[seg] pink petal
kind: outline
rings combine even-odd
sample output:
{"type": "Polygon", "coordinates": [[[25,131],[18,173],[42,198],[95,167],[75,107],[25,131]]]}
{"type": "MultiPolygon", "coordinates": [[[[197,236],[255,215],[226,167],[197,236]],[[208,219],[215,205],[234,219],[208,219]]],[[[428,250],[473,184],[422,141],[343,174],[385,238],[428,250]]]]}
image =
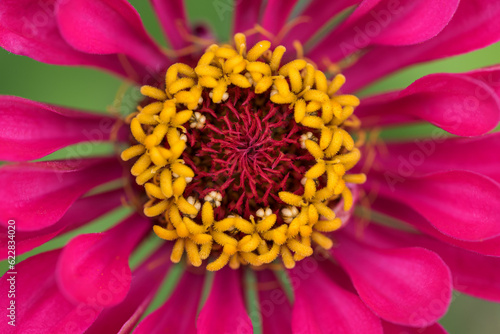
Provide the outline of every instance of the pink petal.
{"type": "MultiPolygon", "coordinates": [[[[20,255],[29,251],[39,246],[61,234],[68,232],[77,228],[98,218],[109,211],[121,206],[121,201],[125,194],[122,188],[114,191],[106,192],[78,199],[75,202],[58,222],[53,225],[40,230],[30,231],[16,231],[15,239],[16,245],[16,254],[20,255]]],[[[0,250],[4,251],[0,254],[0,258],[7,258],[7,252],[8,240],[7,227],[0,225],[0,250]]]]}
{"type": "Polygon", "coordinates": [[[404,204],[396,201],[391,200],[383,196],[377,196],[374,202],[370,205],[370,209],[384,214],[409,224],[416,228],[420,231],[449,244],[481,254],[500,257],[500,237],[496,237],[485,240],[471,241],[463,241],[447,235],[438,230],[425,218],[411,208],[404,204]]]}
{"type": "Polygon", "coordinates": [[[200,313],[197,322],[198,334],[229,333],[237,332],[247,334],[253,333],[253,327],[244,305],[242,288],[241,283],[241,272],[226,267],[221,270],[216,272],[214,280],[209,296],[200,313]],[[224,322],[219,318],[224,314],[224,322]]]}
{"type": "Polygon", "coordinates": [[[10,219],[16,220],[16,229],[24,231],[38,230],[52,225],[58,221],[75,201],[82,195],[91,189],[101,184],[118,178],[122,176],[122,168],[117,158],[89,158],[89,159],[24,163],[2,166],[0,176],[0,196],[2,200],[0,204],[0,220],[4,225],[10,219]]]}
{"type": "Polygon", "coordinates": [[[415,140],[411,142],[391,143],[386,143],[387,154],[379,154],[376,159],[378,168],[382,170],[389,170],[401,174],[406,174],[411,172],[414,175],[422,175],[438,171],[457,170],[466,170],[475,172],[489,177],[500,183],[500,158],[492,152],[500,152],[500,134],[498,132],[475,138],[443,138],[437,136],[431,139],[419,140],[415,140]]]}
{"type": "Polygon", "coordinates": [[[49,334],[82,333],[90,326],[103,308],[96,304],[74,304],[67,300],[60,291],[57,285],[54,272],[60,249],[33,256],[16,265],[16,274],[12,275],[8,273],[2,277],[0,285],[5,293],[0,296],[1,303],[6,309],[10,302],[15,300],[16,316],[15,327],[8,325],[9,318],[0,322],[0,333],[6,333],[49,334]],[[15,298],[8,299],[10,284],[8,279],[15,275],[15,298]]]}
{"type": "MultiPolygon", "coordinates": [[[[179,283],[174,289],[172,296],[159,308],[149,315],[142,321],[134,332],[134,334],[153,334],[174,333],[193,334],[197,333],[196,326],[196,316],[201,296],[204,279],[204,275],[197,274],[185,271],[179,283]]],[[[218,318],[213,320],[220,322],[226,322],[224,317],[221,312],[218,318]]]]}
{"type": "Polygon", "coordinates": [[[452,272],[454,285],[454,289],[466,294],[479,298],[495,302],[500,302],[500,258],[481,255],[471,252],[463,250],[457,247],[449,246],[443,243],[440,243],[433,240],[433,245],[427,244],[428,248],[435,251],[446,263],[452,272]]]}
{"type": "Polygon", "coordinates": [[[104,310],[89,329],[84,333],[89,334],[114,333],[130,333],[152,301],[165,276],[172,264],[169,257],[171,245],[166,243],[133,272],[131,286],[126,298],[120,304],[104,310]]]}
{"type": "Polygon", "coordinates": [[[114,126],[118,120],[103,115],[91,114],[51,105],[44,104],[13,96],[0,96],[0,116],[2,120],[0,127],[0,159],[12,161],[22,161],[38,159],[59,149],[77,143],[88,141],[93,142],[109,140],[114,126]]]}
{"type": "Polygon", "coordinates": [[[57,26],[54,11],[56,0],[39,1],[35,0],[1,0],[0,5],[0,46],[13,53],[26,56],[45,63],[63,65],[81,65],[97,67],[113,72],[124,77],[129,77],[116,55],[104,56],[87,54],[76,50],[67,43],[62,37],[57,26]]]}
{"type": "Polygon", "coordinates": [[[184,37],[182,32],[187,34],[190,32],[188,19],[187,19],[185,7],[183,0],[150,0],[156,13],[167,36],[171,46],[175,49],[180,49],[189,45],[188,40],[184,37]]]}
{"type": "Polygon", "coordinates": [[[404,90],[364,99],[362,104],[356,109],[356,114],[361,120],[364,127],[379,126],[404,123],[417,119],[425,120],[451,133],[463,136],[474,136],[483,134],[495,128],[500,119],[500,100],[491,88],[482,82],[461,74],[431,74],[416,81],[404,90]],[[477,91],[485,92],[480,100],[473,94],[477,91]]]}
{"type": "Polygon", "coordinates": [[[167,65],[167,60],[165,56],[147,33],[143,26],[139,15],[132,5],[124,0],[66,0],[58,3],[56,12],[58,24],[62,35],[73,47],[84,52],[98,54],[118,54],[122,53],[140,62],[155,71],[161,69],[167,65]]]}
{"type": "Polygon", "coordinates": [[[437,323],[425,328],[413,328],[389,323],[384,321],[382,322],[385,334],[447,334],[446,330],[439,324],[437,323]]]}
{"type": "Polygon", "coordinates": [[[101,305],[107,307],[115,305],[122,301],[128,293],[131,279],[131,274],[128,262],[129,255],[150,229],[151,225],[148,219],[135,214],[110,230],[100,233],[80,235],[72,239],[65,247],[58,262],[57,271],[58,282],[66,295],[77,302],[90,303],[97,300],[101,305]]]}
{"type": "Polygon", "coordinates": [[[269,270],[265,270],[261,271],[257,271],[259,304],[262,322],[262,329],[264,334],[288,334],[292,333],[291,323],[292,309],[290,303],[277,278],[273,272],[269,270]]]}
{"type": "Polygon", "coordinates": [[[382,329],[380,321],[376,315],[354,294],[343,289],[326,276],[320,269],[312,272],[306,269],[301,262],[290,274],[292,276],[300,277],[309,272],[308,278],[301,280],[296,280],[298,283],[294,285],[295,296],[295,300],[293,308],[292,325],[294,333],[337,333],[341,334],[360,333],[382,333],[382,329]]]}
{"type": "Polygon", "coordinates": [[[384,319],[399,324],[415,327],[424,327],[433,323],[445,314],[451,299],[451,290],[452,284],[450,271],[444,262],[433,252],[420,248],[409,248],[379,249],[356,241],[344,233],[337,233],[335,237],[340,245],[331,251],[336,259],[348,273],[361,299],[377,314],[384,319]]]}
{"type": "Polygon", "coordinates": [[[374,181],[379,188],[380,194],[407,205],[418,212],[440,231],[452,237],[467,241],[477,241],[500,236],[500,226],[497,220],[500,215],[500,184],[480,174],[464,171],[452,171],[429,174],[425,176],[413,176],[407,177],[386,171],[383,176],[377,176],[374,172],[368,182],[374,181]],[[380,179],[375,181],[376,176],[380,179]]]}
{"type": "Polygon", "coordinates": [[[312,0],[304,11],[299,15],[303,20],[296,25],[287,33],[285,39],[280,43],[288,48],[295,40],[299,41],[303,44],[307,43],[309,39],[323,27],[329,21],[338,14],[349,7],[358,4],[362,0],[349,0],[331,1],[327,3],[323,0],[312,0]]]}
{"type": "Polygon", "coordinates": [[[262,27],[272,34],[274,35],[278,35],[285,24],[291,12],[297,1],[298,0],[268,0],[266,5],[261,23],[262,27]]]}
{"type": "MultiPolygon", "coordinates": [[[[498,96],[500,96],[500,65],[490,67],[481,69],[473,71],[467,73],[468,76],[481,81],[486,84],[495,91],[498,96]]],[[[481,98],[488,93],[476,92],[477,98],[481,98]]]]}
{"type": "Polygon", "coordinates": [[[423,42],[437,35],[448,23],[457,9],[459,0],[444,1],[422,0],[418,1],[408,0],[395,1],[391,0],[364,0],[341,26],[331,32],[318,44],[314,47],[308,55],[313,61],[319,62],[327,57],[334,62],[346,57],[358,50],[374,45],[409,45],[423,42]]]}
{"type": "Polygon", "coordinates": [[[77,65],[81,64],[99,66],[106,68],[111,67],[114,71],[123,72],[119,66],[110,66],[119,59],[112,57],[103,57],[84,54],[73,49],[61,38],[54,19],[54,4],[57,0],[49,1],[43,3],[33,0],[6,0],[1,2],[0,7],[0,45],[9,51],[14,53],[31,57],[37,60],[55,64],[77,65]]]}
{"type": "MultiPolygon", "coordinates": [[[[235,3],[234,11],[233,26],[233,34],[237,33],[241,33],[253,28],[259,21],[259,16],[262,3],[262,0],[253,0],[251,1],[239,1],[235,3]]],[[[253,41],[256,37],[246,36],[253,41]]],[[[220,16],[222,19],[225,13],[221,11],[222,15],[220,16]]]]}
{"type": "Polygon", "coordinates": [[[407,232],[375,224],[371,224],[363,232],[363,240],[377,247],[394,247],[413,246],[425,248],[435,252],[442,258],[450,269],[452,273],[454,289],[473,296],[493,301],[500,301],[500,258],[480,255],[460,248],[443,243],[438,240],[422,234],[407,232]]]}
{"type": "Polygon", "coordinates": [[[375,46],[355,63],[352,67],[346,69],[343,73],[348,79],[343,88],[347,91],[354,91],[394,71],[413,64],[447,57],[473,51],[487,46],[500,40],[500,22],[497,18],[500,14],[500,3],[488,0],[462,0],[455,14],[449,24],[435,37],[423,43],[409,46],[396,47],[386,46],[375,46]]]}

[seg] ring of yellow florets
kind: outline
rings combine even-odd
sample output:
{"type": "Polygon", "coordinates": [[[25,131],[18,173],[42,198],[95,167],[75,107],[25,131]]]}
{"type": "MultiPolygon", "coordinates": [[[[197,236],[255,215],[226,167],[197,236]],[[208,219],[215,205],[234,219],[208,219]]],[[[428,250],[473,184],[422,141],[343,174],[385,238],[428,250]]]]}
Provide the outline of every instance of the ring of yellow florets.
{"type": "Polygon", "coordinates": [[[333,241],[324,234],[338,229],[343,223],[328,205],[331,200],[344,199],[344,210],[349,210],[353,204],[353,196],[346,183],[364,183],[364,174],[345,174],[360,160],[360,152],[351,136],[343,127],[350,119],[359,101],[355,96],[336,94],[346,80],[341,74],[328,81],[325,74],[303,59],[296,59],[280,67],[285,48],[281,46],[270,52],[271,42],[261,41],[247,51],[245,35],[237,33],[234,38],[236,47],[211,45],[201,57],[194,69],[183,63],[174,64],[166,71],[166,90],[144,85],[140,93],[155,100],[129,117],[131,133],[138,143],[122,152],[122,160],[127,160],[140,156],[131,168],[131,174],[136,177],[136,183],[143,186],[150,199],[144,206],[144,214],[149,217],[164,217],[161,224],[154,226],[154,232],[162,239],[176,241],[170,259],[179,263],[185,251],[190,265],[199,266],[217,249],[218,257],[206,266],[208,270],[218,270],[228,264],[234,269],[245,263],[256,266],[270,263],[280,256],[286,268],[294,268],[295,262],[313,254],[312,242],[326,249],[333,247],[333,241]],[[277,215],[267,208],[260,209],[247,219],[232,215],[216,222],[213,209],[220,205],[222,198],[220,193],[212,192],[202,200],[183,196],[186,186],[195,176],[194,171],[180,159],[186,147],[185,124],[189,122],[192,129],[202,128],[205,120],[201,114],[194,112],[203,101],[202,92],[210,89],[210,97],[215,104],[228,98],[227,89],[232,85],[245,89],[253,89],[257,95],[271,90],[270,98],[273,103],[289,106],[294,112],[295,122],[320,133],[320,139],[315,138],[311,132],[303,133],[300,143],[317,161],[305,174],[302,182],[304,190],[302,195],[283,191],[278,196],[286,204],[281,211],[284,224],[276,227],[277,215]],[[320,189],[318,179],[326,174],[326,184],[320,189]]]}

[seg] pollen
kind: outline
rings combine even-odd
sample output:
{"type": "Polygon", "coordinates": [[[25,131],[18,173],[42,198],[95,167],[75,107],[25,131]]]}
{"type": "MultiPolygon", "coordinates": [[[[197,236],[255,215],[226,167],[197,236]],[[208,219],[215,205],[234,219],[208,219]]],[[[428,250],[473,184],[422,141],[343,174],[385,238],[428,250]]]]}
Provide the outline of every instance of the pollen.
{"type": "Polygon", "coordinates": [[[136,111],[127,118],[130,128],[130,145],[120,156],[130,167],[130,172],[143,197],[143,213],[154,221],[153,231],[160,238],[173,243],[171,261],[177,263],[184,259],[189,265],[215,271],[228,265],[234,269],[244,265],[262,267],[275,262],[292,269],[297,262],[313,254],[316,249],[328,249],[334,246],[334,232],[345,224],[335,213],[334,206],[349,212],[354,204],[353,187],[366,181],[365,174],[349,173],[362,157],[358,147],[362,140],[355,141],[352,136],[360,126],[354,112],[360,101],[356,96],[340,93],[346,79],[341,73],[330,78],[313,63],[301,57],[284,63],[285,47],[279,45],[273,49],[271,42],[264,40],[252,46],[247,46],[245,34],[235,34],[233,45],[211,45],[192,64],[176,63],[167,68],[164,84],[156,86],[143,86],[140,93],[145,97],[136,111]]]}

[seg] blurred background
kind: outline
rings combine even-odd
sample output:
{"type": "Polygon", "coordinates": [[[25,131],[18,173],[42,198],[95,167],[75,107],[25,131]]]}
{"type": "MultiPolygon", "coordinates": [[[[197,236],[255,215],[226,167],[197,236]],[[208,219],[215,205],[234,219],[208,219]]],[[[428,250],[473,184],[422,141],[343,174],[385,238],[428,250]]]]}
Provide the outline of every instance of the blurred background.
{"type": "MultiPolygon", "coordinates": [[[[29,99],[99,112],[106,112],[113,109],[120,109],[119,102],[125,96],[134,96],[134,89],[113,76],[87,68],[61,67],[40,63],[26,57],[13,55],[0,48],[0,94],[21,96],[29,99]]],[[[410,68],[389,77],[364,90],[360,96],[365,96],[377,92],[403,88],[422,76],[437,72],[460,72],[500,63],[500,43],[469,54],[410,68]]],[[[500,333],[500,304],[490,303],[455,293],[449,312],[440,322],[451,334],[468,334],[472,333],[489,334],[500,333]]],[[[186,0],[190,22],[208,24],[220,40],[225,41],[229,39],[233,8],[233,0],[186,0]]],[[[17,258],[18,262],[36,253],[60,247],[75,235],[82,233],[97,232],[105,230],[127,215],[130,209],[122,208],[113,212],[78,230],[60,237],[26,254],[17,258]]],[[[148,1],[140,0],[129,0],[139,12],[148,31],[163,46],[167,45],[148,1]]],[[[385,137],[424,137],[434,127],[427,125],[387,131],[385,137]]],[[[77,145],[48,156],[44,160],[78,157],[82,155],[77,145]]],[[[151,239],[139,253],[131,259],[131,265],[136,266],[144,255],[151,249],[158,245],[159,240],[151,239]]],[[[152,308],[158,305],[169,293],[175,280],[176,270],[169,276],[162,292],[152,308]]],[[[105,154],[113,149],[112,145],[93,144],[91,155],[105,154]]],[[[0,269],[2,274],[7,270],[6,264],[2,261],[0,269]]],[[[130,110],[124,107],[123,112],[130,110]]]]}

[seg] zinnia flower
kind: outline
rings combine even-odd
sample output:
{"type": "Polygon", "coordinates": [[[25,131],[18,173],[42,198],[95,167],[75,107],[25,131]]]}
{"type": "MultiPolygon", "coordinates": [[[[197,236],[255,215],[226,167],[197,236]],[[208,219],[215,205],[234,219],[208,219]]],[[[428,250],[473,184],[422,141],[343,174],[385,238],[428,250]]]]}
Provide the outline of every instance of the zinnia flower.
{"type": "Polygon", "coordinates": [[[124,117],[103,115],[6,96],[0,97],[0,159],[14,162],[1,167],[2,256],[23,254],[59,235],[76,229],[123,205],[132,208],[129,217],[103,233],[77,235],[64,248],[38,254],[12,267],[2,279],[2,310],[14,306],[14,316],[0,322],[2,333],[445,333],[437,321],[447,312],[453,289],[487,300],[500,301],[500,226],[497,221],[500,216],[500,135],[492,132],[500,119],[500,68],[494,67],[458,74],[431,74],[401,90],[360,99],[352,94],[383,76],[410,65],[476,50],[500,40],[500,3],[486,0],[418,0],[310,1],[294,19],[290,15],[297,1],[236,1],[232,41],[218,42],[207,28],[191,28],[181,0],[151,0],[172,48],[163,51],[147,34],[135,9],[126,0],[5,0],[0,3],[0,45],[8,51],[51,64],[98,67],[138,84],[142,96],[124,117]],[[112,141],[120,151],[116,155],[29,163],[67,146],[92,141],[112,141]],[[435,132],[431,138],[414,141],[381,141],[377,134],[382,129],[425,121],[455,136],[435,132]],[[166,279],[173,290],[162,306],[143,317],[166,279]],[[161,240],[160,245],[131,270],[128,259],[143,246],[161,240]],[[335,27],[319,33],[332,18],[337,18],[335,27]],[[14,283],[15,297],[7,296],[14,283]]]}

